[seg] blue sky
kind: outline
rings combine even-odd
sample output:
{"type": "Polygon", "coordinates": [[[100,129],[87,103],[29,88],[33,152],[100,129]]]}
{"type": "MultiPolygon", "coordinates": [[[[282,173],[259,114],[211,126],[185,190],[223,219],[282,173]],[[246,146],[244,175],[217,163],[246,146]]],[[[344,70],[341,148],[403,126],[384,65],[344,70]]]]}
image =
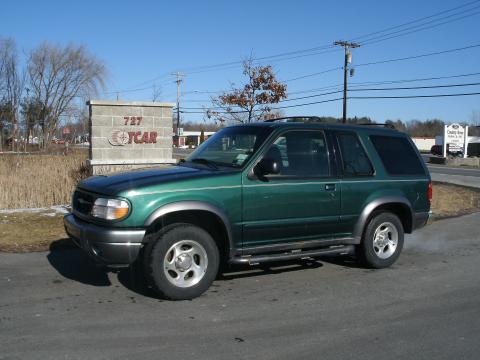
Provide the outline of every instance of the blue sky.
{"type": "MultiPolygon", "coordinates": [[[[121,99],[151,100],[153,83],[162,88],[162,101],[176,101],[176,86],[170,73],[178,70],[186,73],[182,88],[182,105],[192,107],[207,105],[210,94],[192,91],[217,91],[229,88],[230,82],[241,83],[241,68],[237,66],[219,70],[196,73],[188,68],[241,60],[251,54],[260,57],[330,44],[339,39],[350,39],[461,5],[470,2],[457,0],[347,1],[189,1],[30,1],[17,1],[3,2],[0,17],[0,35],[14,38],[22,52],[27,52],[43,41],[59,44],[75,43],[86,45],[91,52],[104,61],[110,71],[107,92],[149,87],[141,91],[119,93],[121,99]]],[[[480,43],[479,14],[427,30],[362,47],[353,51],[353,65],[451,49],[480,43]]],[[[438,118],[449,122],[470,120],[472,111],[480,111],[480,96],[446,98],[387,100],[350,100],[348,116],[368,116],[378,121],[400,118],[404,120],[438,118]]],[[[357,68],[351,82],[379,81],[436,77],[479,72],[480,46],[473,49],[413,60],[361,67],[357,68]]],[[[286,80],[343,65],[343,54],[340,50],[325,53],[282,61],[270,61],[280,80],[286,80]]],[[[337,70],[321,75],[288,82],[288,92],[296,92],[342,83],[342,70],[337,70]]],[[[288,109],[284,110],[287,115],[322,115],[341,116],[341,101],[288,109]]],[[[390,91],[387,95],[432,94],[467,92],[480,92],[480,85],[453,89],[441,89],[390,91]]],[[[461,78],[402,84],[412,86],[480,82],[480,75],[461,78]]],[[[323,97],[285,103],[289,105],[335,97],[323,97]]],[[[186,120],[201,120],[203,115],[185,114],[186,120]]],[[[294,97],[315,94],[311,92],[289,96],[294,97]]],[[[480,6],[480,1],[463,10],[480,6]]],[[[372,92],[361,92],[366,96],[379,94],[372,92]]],[[[101,97],[116,98],[113,93],[101,97]]],[[[479,8],[463,14],[479,12],[479,8]]]]}

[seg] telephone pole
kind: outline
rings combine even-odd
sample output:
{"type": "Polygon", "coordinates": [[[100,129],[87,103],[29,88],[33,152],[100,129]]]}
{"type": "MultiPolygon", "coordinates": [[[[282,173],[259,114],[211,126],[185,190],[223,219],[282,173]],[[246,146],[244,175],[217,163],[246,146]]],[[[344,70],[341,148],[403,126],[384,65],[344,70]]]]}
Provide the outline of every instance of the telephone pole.
{"type": "MultiPolygon", "coordinates": [[[[346,124],[347,116],[347,79],[348,65],[352,60],[352,56],[349,50],[351,48],[357,48],[361,46],[357,43],[342,41],[335,41],[333,45],[341,46],[345,49],[344,68],[344,79],[343,102],[343,115],[342,122],[346,124]]],[[[351,71],[351,76],[353,76],[353,71],[351,71]]]]}
{"type": "Polygon", "coordinates": [[[180,127],[180,85],[183,80],[182,81],[182,77],[185,75],[182,73],[178,72],[171,74],[176,76],[177,90],[177,134],[175,135],[179,136],[180,135],[179,131],[180,127]]]}

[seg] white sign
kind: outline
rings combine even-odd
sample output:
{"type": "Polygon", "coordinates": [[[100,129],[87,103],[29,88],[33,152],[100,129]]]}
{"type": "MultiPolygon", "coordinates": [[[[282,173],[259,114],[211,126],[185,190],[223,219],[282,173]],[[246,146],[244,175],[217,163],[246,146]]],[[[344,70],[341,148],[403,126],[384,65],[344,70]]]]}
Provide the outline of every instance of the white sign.
{"type": "Polygon", "coordinates": [[[452,124],[447,126],[446,127],[446,143],[449,144],[454,144],[463,147],[464,140],[465,134],[465,130],[461,125],[457,124],[452,124]]]}
{"type": "Polygon", "coordinates": [[[462,152],[465,154],[466,152],[464,148],[466,143],[466,129],[459,124],[454,123],[450,125],[445,125],[444,132],[443,152],[444,158],[447,154],[447,144],[448,146],[448,152],[462,152]]]}

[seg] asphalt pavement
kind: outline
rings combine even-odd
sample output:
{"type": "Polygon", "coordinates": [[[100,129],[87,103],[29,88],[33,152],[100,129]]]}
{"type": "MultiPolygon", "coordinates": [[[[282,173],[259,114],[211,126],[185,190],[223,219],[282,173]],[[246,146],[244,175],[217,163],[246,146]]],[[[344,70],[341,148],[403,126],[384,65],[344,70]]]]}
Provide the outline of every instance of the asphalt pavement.
{"type": "Polygon", "coordinates": [[[480,359],[480,241],[478,233],[480,213],[453,219],[438,221],[407,238],[403,255],[391,269],[371,270],[359,267],[349,258],[339,258],[278,264],[272,267],[238,268],[219,277],[207,293],[192,301],[171,302],[158,299],[131,272],[109,273],[97,267],[82,253],[76,249],[51,251],[46,253],[12,254],[0,253],[0,359],[328,359],[480,359]]]}
{"type": "Polygon", "coordinates": [[[480,188],[480,169],[473,168],[469,168],[451,167],[443,165],[439,165],[427,164],[429,170],[432,178],[432,180],[446,182],[461,185],[480,188]]]}

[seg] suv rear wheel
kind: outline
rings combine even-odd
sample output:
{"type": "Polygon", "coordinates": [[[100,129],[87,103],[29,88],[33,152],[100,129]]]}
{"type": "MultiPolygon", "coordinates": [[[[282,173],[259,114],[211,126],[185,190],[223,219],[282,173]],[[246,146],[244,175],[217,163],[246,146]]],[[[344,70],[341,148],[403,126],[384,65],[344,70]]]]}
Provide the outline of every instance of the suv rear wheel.
{"type": "Polygon", "coordinates": [[[398,258],[403,247],[404,237],[404,232],[402,223],[396,214],[388,212],[375,212],[371,218],[364,232],[361,244],[357,246],[357,255],[362,263],[368,267],[375,268],[383,268],[388,267],[394,263],[398,258]]]}
{"type": "Polygon", "coordinates": [[[214,240],[204,229],[188,224],[177,224],[172,226],[165,232],[155,236],[147,248],[145,262],[147,277],[151,286],[163,298],[175,300],[185,300],[197,297],[207,290],[217,275],[219,264],[219,252],[214,240]]]}

